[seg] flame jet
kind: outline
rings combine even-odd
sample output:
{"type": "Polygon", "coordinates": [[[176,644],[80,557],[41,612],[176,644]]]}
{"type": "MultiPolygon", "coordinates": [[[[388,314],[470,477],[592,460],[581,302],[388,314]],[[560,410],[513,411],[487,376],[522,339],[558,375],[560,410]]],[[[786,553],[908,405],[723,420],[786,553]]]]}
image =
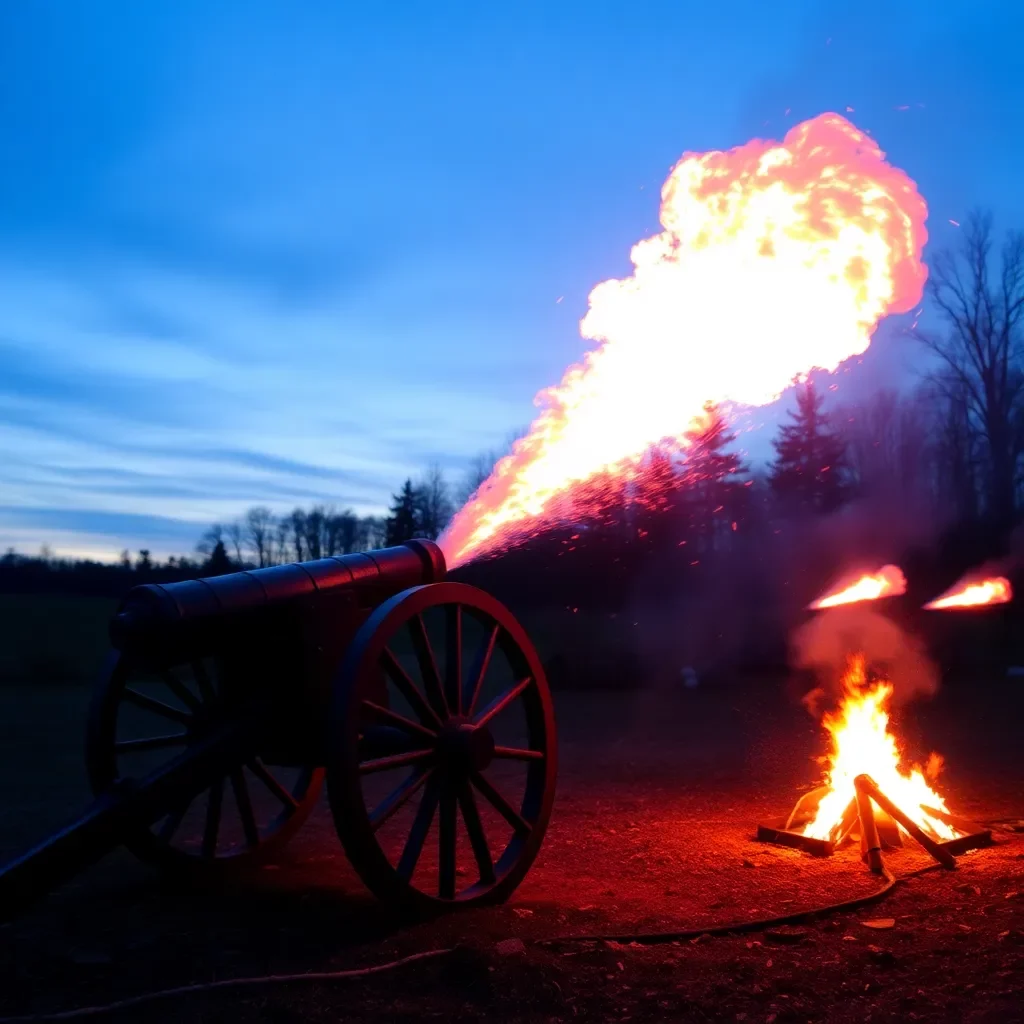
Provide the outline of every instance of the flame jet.
{"type": "Polygon", "coordinates": [[[754,140],[731,150],[684,154],[661,188],[660,231],[632,248],[633,275],[595,286],[579,331],[596,345],[553,387],[536,396],[540,412],[526,434],[453,520],[439,541],[452,567],[521,541],[571,513],[578,516],[597,509],[571,507],[574,489],[585,507],[601,500],[599,481],[629,475],[646,450],[669,439],[685,448],[685,435],[707,402],[760,406],[774,401],[792,382],[816,368],[832,371],[842,362],[865,351],[880,317],[912,309],[920,299],[927,272],[921,261],[927,208],[912,179],[888,163],[876,142],[840,114],[825,113],[793,127],[781,142],[754,140]]]}

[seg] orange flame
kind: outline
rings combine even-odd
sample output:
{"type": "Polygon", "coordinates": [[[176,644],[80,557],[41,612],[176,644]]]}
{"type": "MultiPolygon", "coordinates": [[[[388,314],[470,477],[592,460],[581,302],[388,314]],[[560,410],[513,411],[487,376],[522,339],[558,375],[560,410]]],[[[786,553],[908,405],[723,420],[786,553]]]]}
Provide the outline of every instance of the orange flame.
{"type": "Polygon", "coordinates": [[[823,725],[830,735],[832,748],[828,758],[827,792],[819,804],[814,820],[805,827],[804,835],[827,840],[839,824],[844,812],[855,797],[854,779],[861,773],[869,774],[889,799],[925,831],[940,839],[954,838],[958,833],[952,827],[922,810],[922,806],[948,812],[944,799],[931,788],[922,769],[917,766],[903,767],[901,753],[896,739],[889,731],[888,705],[893,692],[892,684],[886,681],[868,682],[864,656],[858,655],[850,659],[848,669],[842,681],[843,695],[837,710],[824,716],[823,725]]]}
{"type": "Polygon", "coordinates": [[[884,597],[900,595],[906,593],[906,578],[898,566],[887,564],[876,572],[864,574],[849,582],[843,582],[807,606],[811,610],[820,610],[848,604],[879,599],[884,597]]]}
{"type": "Polygon", "coordinates": [[[938,598],[924,605],[925,609],[936,610],[959,609],[1006,603],[1012,600],[1012,588],[1009,580],[1004,577],[966,579],[960,581],[938,598]]]}
{"type": "Polygon", "coordinates": [[[585,504],[600,500],[600,486],[579,497],[579,483],[627,475],[648,449],[668,439],[685,448],[685,434],[707,402],[760,406],[775,400],[792,382],[816,367],[831,371],[847,358],[864,352],[881,316],[910,310],[919,302],[927,272],[921,261],[927,207],[911,178],[887,163],[876,142],[839,114],[827,113],[793,127],[782,142],[755,140],[731,150],[684,154],[662,187],[661,232],[636,244],[630,254],[635,268],[630,278],[607,280],[592,290],[580,334],[598,343],[556,386],[537,395],[541,411],[529,430],[450,524],[440,541],[451,566],[533,535],[568,513],[563,495],[585,504]]]}

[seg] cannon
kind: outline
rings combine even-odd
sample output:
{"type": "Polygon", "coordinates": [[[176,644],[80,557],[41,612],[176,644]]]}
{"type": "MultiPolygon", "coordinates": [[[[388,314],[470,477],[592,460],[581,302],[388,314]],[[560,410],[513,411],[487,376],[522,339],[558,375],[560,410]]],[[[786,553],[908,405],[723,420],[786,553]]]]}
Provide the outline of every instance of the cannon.
{"type": "Polygon", "coordinates": [[[366,886],[381,900],[417,910],[504,900],[519,885],[539,851],[551,812],[556,778],[555,719],[542,663],[521,625],[499,601],[480,589],[448,579],[442,550],[429,540],[413,540],[395,547],[164,585],[140,585],[129,591],[110,624],[112,651],[94,690],[86,726],[86,769],[95,801],[78,819],[0,871],[0,913],[10,914],[40,897],[121,844],[165,871],[202,881],[231,879],[277,855],[313,811],[325,780],[334,827],[350,862],[366,886]]]}

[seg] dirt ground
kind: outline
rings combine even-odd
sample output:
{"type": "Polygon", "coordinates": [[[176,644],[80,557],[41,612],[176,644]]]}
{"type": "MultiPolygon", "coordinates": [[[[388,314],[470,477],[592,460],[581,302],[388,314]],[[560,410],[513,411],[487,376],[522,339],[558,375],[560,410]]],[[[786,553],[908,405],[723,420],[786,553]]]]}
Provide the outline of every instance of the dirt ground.
{"type": "MultiPolygon", "coordinates": [[[[817,775],[823,740],[810,717],[786,698],[779,680],[749,680],[686,691],[558,695],[561,771],[555,811],[542,854],[509,904],[416,923],[396,919],[367,895],[344,859],[325,808],[321,808],[281,859],[243,886],[205,893],[170,888],[125,852],[115,853],[23,917],[0,928],[0,1014],[52,1012],[129,997],[152,989],[255,975],[332,971],[374,965],[428,949],[452,952],[380,974],[351,980],[289,983],[182,996],[118,1012],[116,1020],[177,1021],[497,1020],[1024,1021],[1024,836],[1000,828],[996,847],[963,856],[956,872],[933,871],[902,881],[883,903],[849,913],[822,916],[797,928],[647,945],[604,941],[544,945],[551,936],[703,928],[819,907],[873,892],[879,884],[850,850],[825,860],[755,842],[756,823],[784,814],[817,775]]],[[[900,726],[918,756],[939,749],[948,764],[940,786],[954,811],[984,822],[1024,819],[1024,754],[1019,740],[1024,693],[1020,680],[948,683],[932,702],[908,710],[900,726]]],[[[0,853],[6,858],[53,828],[87,800],[81,769],[82,686],[0,689],[0,853]]],[[[916,849],[889,855],[892,871],[904,877],[930,862],[916,849]]]]}

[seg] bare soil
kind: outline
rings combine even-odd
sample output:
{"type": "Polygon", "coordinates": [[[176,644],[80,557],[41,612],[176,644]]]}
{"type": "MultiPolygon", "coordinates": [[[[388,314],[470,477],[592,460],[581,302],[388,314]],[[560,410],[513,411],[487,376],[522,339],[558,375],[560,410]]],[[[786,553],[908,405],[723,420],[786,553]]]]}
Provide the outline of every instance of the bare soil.
{"type": "MultiPolygon", "coordinates": [[[[290,984],[189,995],[119,1012],[118,1020],[175,1021],[501,1020],[1024,1021],[1024,837],[1000,829],[996,847],[963,856],[956,872],[934,871],[905,880],[880,904],[850,913],[821,916],[796,928],[650,945],[602,941],[545,945],[552,936],[703,928],[821,907],[875,891],[880,885],[850,849],[825,860],[755,842],[756,823],[785,814],[802,790],[817,780],[823,739],[806,713],[788,701],[778,680],[746,680],[683,691],[557,695],[562,771],[554,816],[540,859],[508,905],[417,922],[399,920],[367,895],[344,859],[326,809],[322,807],[278,862],[240,886],[200,892],[170,887],[124,851],[113,854],[23,917],[0,928],[0,1014],[50,1012],[129,997],[148,990],[234,977],[366,967],[427,949],[454,949],[448,955],[357,980],[290,984]],[[891,928],[867,926],[891,918],[891,928]]],[[[916,755],[942,751],[948,764],[940,786],[955,811],[985,822],[1024,819],[1024,756],[1019,738],[1023,697],[1017,680],[949,682],[932,702],[908,709],[899,725],[916,755]]],[[[81,735],[87,688],[53,685],[0,689],[0,853],[6,858],[55,827],[88,801],[81,768],[81,735]]],[[[930,863],[918,850],[908,848],[888,856],[892,871],[903,877],[930,863]]]]}

